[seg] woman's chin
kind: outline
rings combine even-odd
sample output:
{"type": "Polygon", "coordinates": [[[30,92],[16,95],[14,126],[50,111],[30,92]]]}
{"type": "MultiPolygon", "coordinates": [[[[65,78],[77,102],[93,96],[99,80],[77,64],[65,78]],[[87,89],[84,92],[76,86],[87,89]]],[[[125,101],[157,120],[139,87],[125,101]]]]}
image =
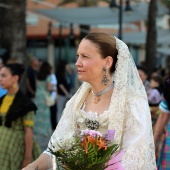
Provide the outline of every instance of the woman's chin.
{"type": "Polygon", "coordinates": [[[80,75],[79,74],[78,79],[81,81],[85,81],[85,79],[80,75]]]}

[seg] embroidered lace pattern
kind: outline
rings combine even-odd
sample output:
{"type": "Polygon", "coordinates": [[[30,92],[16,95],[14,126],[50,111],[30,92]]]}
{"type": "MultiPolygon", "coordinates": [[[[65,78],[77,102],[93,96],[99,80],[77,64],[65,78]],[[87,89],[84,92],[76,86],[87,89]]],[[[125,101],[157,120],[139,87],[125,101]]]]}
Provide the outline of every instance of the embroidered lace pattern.
{"type": "MultiPolygon", "coordinates": [[[[116,143],[120,144],[120,149],[124,149],[125,153],[123,157],[122,163],[126,170],[156,170],[155,157],[155,153],[152,130],[151,120],[150,113],[145,90],[141,80],[138,74],[135,64],[127,46],[120,40],[116,38],[116,47],[118,51],[118,59],[115,72],[113,76],[113,80],[115,83],[114,87],[114,91],[111,98],[111,102],[108,111],[108,118],[109,120],[108,129],[112,129],[116,131],[114,139],[116,143]]],[[[72,135],[77,128],[77,115],[79,115],[80,109],[86,98],[89,92],[90,86],[89,84],[84,82],[74,96],[67,102],[66,107],[63,112],[63,115],[53,135],[52,134],[51,140],[49,143],[49,147],[51,147],[50,142],[54,145],[56,150],[58,149],[57,143],[61,143],[61,141],[67,138],[72,135]]],[[[81,121],[78,119],[79,123],[81,121]]]]}
{"type": "Polygon", "coordinates": [[[109,115],[108,117],[109,113],[108,110],[105,111],[101,114],[99,116],[97,112],[93,112],[91,111],[87,112],[84,110],[85,106],[85,103],[83,107],[80,111],[81,112],[77,112],[76,116],[77,124],[80,129],[81,130],[88,129],[97,130],[101,132],[101,133],[105,133],[107,131],[109,122],[109,115]]]}

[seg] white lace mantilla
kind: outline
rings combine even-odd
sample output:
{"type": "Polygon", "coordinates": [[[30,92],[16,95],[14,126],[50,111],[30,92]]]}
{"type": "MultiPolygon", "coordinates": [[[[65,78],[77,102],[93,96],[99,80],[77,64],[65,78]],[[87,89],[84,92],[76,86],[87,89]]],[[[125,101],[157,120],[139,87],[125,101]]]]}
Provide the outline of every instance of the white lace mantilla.
{"type": "MultiPolygon", "coordinates": [[[[113,76],[113,80],[115,84],[113,93],[111,98],[111,102],[108,111],[108,117],[109,121],[108,125],[108,129],[112,129],[116,131],[114,139],[116,143],[120,144],[120,149],[123,149],[125,151],[122,162],[123,165],[126,170],[156,170],[155,156],[155,152],[153,138],[152,130],[151,117],[146,94],[144,87],[141,80],[139,76],[135,65],[127,46],[123,42],[116,38],[116,45],[118,52],[118,59],[115,72],[113,76]]],[[[86,97],[89,92],[90,86],[89,84],[84,82],[74,96],[67,102],[66,107],[63,112],[63,115],[54,133],[51,138],[51,140],[49,143],[49,147],[51,147],[50,142],[54,145],[56,150],[58,149],[57,143],[64,139],[68,137],[67,133],[71,134],[78,128],[77,124],[80,119],[77,120],[76,114],[78,115],[81,107],[84,102],[86,97]]]]}

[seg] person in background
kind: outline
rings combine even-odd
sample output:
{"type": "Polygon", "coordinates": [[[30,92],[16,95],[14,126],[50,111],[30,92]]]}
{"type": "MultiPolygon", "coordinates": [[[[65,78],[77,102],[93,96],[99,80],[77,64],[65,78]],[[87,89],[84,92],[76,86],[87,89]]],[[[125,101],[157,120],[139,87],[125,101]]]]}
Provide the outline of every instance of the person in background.
{"type": "MultiPolygon", "coordinates": [[[[0,85],[0,97],[1,97],[7,93],[7,89],[3,89],[0,85]]],[[[4,65],[3,60],[4,59],[0,58],[0,71],[3,66],[4,65]]]]}
{"type": "Polygon", "coordinates": [[[147,93],[148,99],[148,100],[150,108],[152,120],[152,125],[154,126],[159,114],[160,114],[159,104],[163,98],[163,78],[161,76],[157,75],[153,76],[152,76],[150,80],[150,89],[148,91],[148,95],[147,93]]]}
{"type": "Polygon", "coordinates": [[[0,71],[0,83],[1,87],[8,90],[7,94],[0,98],[0,170],[18,170],[24,167],[30,163],[38,157],[40,153],[40,149],[35,141],[33,136],[34,116],[35,112],[37,109],[34,103],[25,95],[22,92],[19,88],[19,82],[24,71],[24,66],[20,64],[5,64],[0,71]]]}
{"type": "Polygon", "coordinates": [[[58,106],[57,115],[57,123],[58,123],[60,119],[64,108],[67,101],[71,96],[70,95],[71,85],[70,76],[68,76],[68,71],[67,73],[68,67],[68,63],[65,61],[60,61],[59,65],[56,72],[56,75],[58,83],[57,86],[58,93],[57,108],[58,106]]]}
{"type": "Polygon", "coordinates": [[[44,61],[40,67],[38,74],[37,73],[36,88],[35,98],[34,100],[37,107],[38,108],[37,113],[35,116],[35,123],[34,130],[34,134],[42,150],[47,147],[47,142],[49,139],[52,133],[51,123],[50,118],[50,109],[48,105],[47,107],[46,100],[46,95],[50,95],[50,94],[52,90],[51,78],[50,73],[51,75],[51,69],[52,69],[49,63],[44,61]]]}
{"type": "Polygon", "coordinates": [[[36,88],[36,79],[39,68],[39,62],[37,58],[32,58],[30,62],[30,64],[27,69],[26,72],[26,93],[27,95],[30,99],[34,100],[36,88]]]}
{"type": "Polygon", "coordinates": [[[75,86],[77,74],[76,68],[75,64],[71,63],[70,63],[68,67],[68,74],[69,72],[68,76],[70,77],[70,94],[72,95],[78,90],[75,90],[75,86]]]}
{"type": "Polygon", "coordinates": [[[147,69],[143,66],[137,66],[137,69],[140,77],[143,83],[147,94],[148,94],[148,90],[150,89],[150,83],[147,79],[148,77],[148,73],[147,69]]]}
{"type": "Polygon", "coordinates": [[[49,149],[50,148],[57,151],[65,140],[69,141],[68,134],[73,135],[79,130],[83,130],[86,129],[98,131],[104,135],[109,130],[115,130],[115,134],[114,141],[119,145],[120,149],[125,151],[121,163],[125,170],[156,170],[155,153],[152,129],[150,113],[147,97],[142,81],[141,81],[133,59],[126,44],[117,38],[110,34],[102,33],[90,33],[84,38],[83,38],[78,47],[77,52],[77,59],[76,64],[79,79],[83,81],[83,84],[67,103],[65,107],[61,118],[49,142],[48,149],[35,161],[22,170],[33,170],[37,169],[44,170],[51,168],[52,161],[48,162],[52,154],[50,154],[49,149]]]}
{"type": "Polygon", "coordinates": [[[57,98],[58,98],[57,94],[58,96],[57,91],[57,79],[55,74],[51,72],[51,76],[50,74],[51,78],[52,89],[51,94],[52,96],[55,101],[54,105],[50,107],[50,114],[51,122],[52,130],[54,131],[57,125],[57,98]]]}
{"type": "Polygon", "coordinates": [[[161,76],[157,75],[152,77],[151,76],[150,83],[150,89],[148,91],[148,97],[149,105],[152,106],[158,106],[161,100],[162,100],[163,86],[162,88],[163,78],[161,76]]]}
{"type": "Polygon", "coordinates": [[[159,155],[158,161],[157,162],[158,170],[168,170],[170,169],[170,165],[169,161],[170,157],[170,76],[164,80],[164,90],[163,95],[164,99],[161,102],[159,106],[161,112],[157,120],[154,130],[154,139],[156,147],[158,142],[163,133],[164,129],[166,129],[165,136],[161,151],[161,152],[159,155]],[[166,125],[166,128],[165,127],[166,125]]]}

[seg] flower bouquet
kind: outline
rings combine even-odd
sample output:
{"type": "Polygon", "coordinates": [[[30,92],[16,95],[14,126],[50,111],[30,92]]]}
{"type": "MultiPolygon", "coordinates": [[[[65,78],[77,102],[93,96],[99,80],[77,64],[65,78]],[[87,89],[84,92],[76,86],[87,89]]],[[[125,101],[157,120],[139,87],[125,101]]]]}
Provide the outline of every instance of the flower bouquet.
{"type": "MultiPolygon", "coordinates": [[[[116,133],[112,130],[108,130],[106,134],[102,135],[100,132],[92,130],[83,130],[78,133],[76,133],[71,139],[65,140],[60,146],[58,143],[58,145],[60,149],[59,150],[54,152],[52,148],[49,148],[50,152],[56,157],[56,165],[58,169],[69,170],[103,170],[108,168],[117,163],[117,162],[113,161],[109,161],[114,159],[118,153],[118,151],[119,145],[114,143],[113,144],[114,133],[116,133]]],[[[116,159],[119,163],[121,161],[117,159],[116,159]]]]}

